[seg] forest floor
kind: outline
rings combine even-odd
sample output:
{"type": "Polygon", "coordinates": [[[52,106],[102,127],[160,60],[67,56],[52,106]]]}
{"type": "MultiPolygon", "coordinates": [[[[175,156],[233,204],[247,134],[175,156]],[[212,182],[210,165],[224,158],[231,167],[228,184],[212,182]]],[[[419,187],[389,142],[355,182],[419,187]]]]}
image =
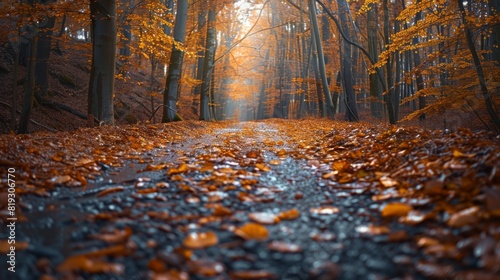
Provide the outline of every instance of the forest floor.
{"type": "Polygon", "coordinates": [[[486,132],[473,133],[465,128],[456,132],[429,130],[416,127],[378,126],[321,120],[272,120],[256,122],[208,122],[188,121],[175,123],[89,128],[82,128],[72,132],[49,133],[43,132],[26,135],[4,135],[0,137],[1,188],[0,193],[1,224],[0,247],[0,279],[350,279],[500,279],[500,137],[486,132]],[[15,240],[15,273],[8,271],[12,250],[9,240],[15,240]],[[8,204],[8,184],[15,189],[15,211],[8,204]],[[15,232],[8,230],[14,217],[15,232]]]}

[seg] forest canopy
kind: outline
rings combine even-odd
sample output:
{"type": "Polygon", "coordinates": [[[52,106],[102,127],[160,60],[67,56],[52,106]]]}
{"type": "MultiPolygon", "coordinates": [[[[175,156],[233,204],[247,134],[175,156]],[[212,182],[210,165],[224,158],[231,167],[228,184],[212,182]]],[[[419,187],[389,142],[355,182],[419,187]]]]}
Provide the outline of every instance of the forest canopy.
{"type": "Polygon", "coordinates": [[[289,118],[324,117],[337,120],[387,122],[394,124],[404,121],[425,122],[444,129],[466,126],[500,132],[500,2],[493,0],[456,1],[452,0],[288,0],[284,1],[266,0],[119,0],[4,0],[0,5],[0,63],[2,132],[26,133],[38,129],[65,130],[64,120],[75,122],[77,127],[140,122],[167,122],[185,119],[216,120],[249,120],[271,118],[289,118]],[[50,121],[51,111],[60,121],[59,127],[50,121]]]}

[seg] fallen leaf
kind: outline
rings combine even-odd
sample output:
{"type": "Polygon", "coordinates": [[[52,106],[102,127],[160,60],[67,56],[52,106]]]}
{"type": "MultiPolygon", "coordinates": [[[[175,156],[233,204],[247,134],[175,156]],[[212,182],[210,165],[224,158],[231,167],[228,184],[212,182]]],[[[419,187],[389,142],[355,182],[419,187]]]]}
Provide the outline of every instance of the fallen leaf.
{"type": "Polygon", "coordinates": [[[249,219],[257,223],[269,225],[279,223],[280,221],[279,217],[276,215],[271,213],[265,212],[256,212],[248,214],[249,219]]]}
{"type": "Polygon", "coordinates": [[[386,205],[385,205],[381,213],[383,218],[384,217],[398,217],[405,216],[412,210],[412,206],[406,204],[400,203],[390,203],[386,205]]]}
{"type": "Polygon", "coordinates": [[[365,225],[364,226],[360,226],[356,227],[356,231],[362,234],[375,235],[379,235],[391,233],[389,228],[385,226],[365,225]]]}
{"type": "Polygon", "coordinates": [[[223,206],[219,204],[217,204],[214,208],[213,215],[219,217],[225,216],[229,216],[233,214],[232,210],[223,206]]]}
{"type": "Polygon", "coordinates": [[[450,227],[460,227],[474,223],[475,223],[479,220],[478,219],[477,215],[479,211],[479,207],[477,206],[474,206],[467,208],[457,212],[453,213],[448,220],[447,223],[450,227]]]}
{"type": "Polygon", "coordinates": [[[420,261],[415,266],[417,271],[424,276],[430,278],[436,278],[447,279],[452,275],[453,271],[453,267],[454,266],[435,263],[420,261]]]}
{"type": "Polygon", "coordinates": [[[213,277],[220,274],[225,271],[225,266],[221,263],[216,261],[205,259],[201,259],[197,260],[189,261],[187,265],[191,273],[199,275],[206,277],[213,277]]]}
{"type": "Polygon", "coordinates": [[[234,233],[240,237],[246,240],[256,240],[261,241],[265,240],[269,237],[269,233],[267,229],[263,226],[259,224],[253,223],[248,223],[236,229],[235,228],[234,233]]]}
{"type": "Polygon", "coordinates": [[[97,197],[101,197],[110,194],[123,191],[125,188],[122,186],[118,186],[116,187],[108,188],[103,190],[96,194],[97,197]]]}
{"type": "Polygon", "coordinates": [[[231,279],[253,280],[266,279],[277,279],[276,275],[264,270],[247,270],[243,271],[239,271],[231,272],[230,275],[231,279]]]}
{"type": "Polygon", "coordinates": [[[397,186],[399,184],[398,181],[391,178],[387,177],[384,176],[379,179],[380,182],[383,186],[388,188],[391,187],[397,186]]]}
{"type": "Polygon", "coordinates": [[[101,233],[92,235],[89,237],[96,239],[101,240],[108,243],[120,243],[124,242],[131,236],[132,232],[132,231],[129,227],[125,227],[123,230],[117,229],[116,229],[111,233],[101,233]]]}
{"type": "Polygon", "coordinates": [[[126,270],[123,264],[110,263],[95,259],[82,255],[78,255],[67,258],[63,263],[59,265],[56,269],[59,273],[75,272],[98,273],[112,273],[121,275],[126,270]]]}
{"type": "Polygon", "coordinates": [[[295,208],[294,208],[287,211],[282,212],[278,215],[279,219],[284,220],[293,220],[299,217],[300,217],[300,211],[295,208]]]}
{"type": "Polygon", "coordinates": [[[209,232],[193,232],[189,233],[187,237],[184,239],[183,244],[186,247],[192,249],[201,249],[212,246],[216,245],[218,243],[218,239],[217,235],[213,232],[211,231],[207,231],[209,232]]]}
{"type": "Polygon", "coordinates": [[[186,173],[189,169],[188,165],[184,163],[182,163],[176,168],[171,168],[167,173],[167,175],[174,175],[179,174],[186,173]]]}
{"type": "Polygon", "coordinates": [[[276,251],[284,253],[297,253],[302,251],[302,247],[299,245],[291,243],[280,241],[272,241],[272,242],[268,244],[268,248],[273,251],[276,251]]]}
{"type": "Polygon", "coordinates": [[[336,207],[332,206],[324,206],[320,207],[313,208],[309,211],[313,214],[326,215],[336,214],[340,212],[340,209],[336,207]]]}
{"type": "Polygon", "coordinates": [[[23,250],[29,247],[29,244],[26,242],[18,241],[17,240],[15,244],[9,244],[9,240],[5,239],[6,240],[0,240],[0,254],[7,254],[11,251],[11,247],[14,246],[16,252],[19,250],[23,250]]]}
{"type": "Polygon", "coordinates": [[[171,269],[167,271],[162,273],[153,273],[150,278],[152,280],[189,280],[189,276],[188,273],[174,269],[171,269]]]}
{"type": "Polygon", "coordinates": [[[268,172],[272,169],[270,167],[264,164],[258,163],[254,166],[260,170],[264,172],[268,172]]]}
{"type": "Polygon", "coordinates": [[[316,233],[312,233],[310,236],[314,241],[321,242],[326,242],[335,240],[336,238],[335,234],[330,232],[314,232],[316,233]]]}

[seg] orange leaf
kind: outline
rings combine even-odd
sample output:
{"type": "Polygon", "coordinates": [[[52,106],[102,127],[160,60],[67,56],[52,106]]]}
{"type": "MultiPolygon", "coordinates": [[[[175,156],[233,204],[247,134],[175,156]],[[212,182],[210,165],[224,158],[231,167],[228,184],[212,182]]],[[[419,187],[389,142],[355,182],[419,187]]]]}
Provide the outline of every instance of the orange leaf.
{"type": "Polygon", "coordinates": [[[122,186],[116,186],[118,187],[108,188],[96,194],[98,195],[95,196],[100,197],[113,193],[120,192],[124,190],[124,187],[122,186]]]}
{"type": "Polygon", "coordinates": [[[245,280],[252,279],[250,280],[265,279],[275,279],[276,277],[275,275],[267,271],[263,270],[248,270],[244,271],[238,271],[230,273],[231,279],[240,279],[245,280]]]}
{"type": "Polygon", "coordinates": [[[125,241],[131,236],[132,232],[132,230],[128,227],[124,228],[126,229],[120,230],[116,229],[111,233],[103,233],[91,235],[92,238],[104,241],[110,243],[120,243],[125,241]]]}
{"type": "Polygon", "coordinates": [[[293,220],[299,217],[300,215],[300,211],[295,208],[292,209],[287,211],[282,212],[277,216],[282,220],[293,220]]]}
{"type": "Polygon", "coordinates": [[[448,219],[447,224],[452,227],[460,227],[474,223],[478,221],[477,213],[479,212],[479,207],[477,206],[473,206],[468,208],[467,208],[457,212],[451,215],[452,216],[448,219]]]}
{"type": "Polygon", "coordinates": [[[328,215],[335,214],[340,212],[340,209],[336,207],[330,206],[324,206],[320,207],[313,208],[309,211],[313,214],[326,215],[328,215]]]}
{"type": "Polygon", "coordinates": [[[301,246],[296,244],[279,241],[272,241],[272,242],[268,244],[268,248],[273,251],[276,251],[284,253],[297,253],[302,251],[302,250],[301,246]]]}
{"type": "Polygon", "coordinates": [[[389,203],[383,208],[382,212],[382,216],[385,217],[398,217],[405,216],[412,210],[412,206],[406,204],[400,203],[389,203]]]}
{"type": "Polygon", "coordinates": [[[86,256],[82,255],[79,255],[70,257],[57,267],[57,271],[61,273],[68,272],[72,272],[81,271],[89,273],[109,273],[122,274],[126,268],[121,264],[109,263],[102,261],[90,258],[86,256]]]}
{"type": "Polygon", "coordinates": [[[191,249],[200,249],[216,245],[218,243],[218,239],[217,235],[213,232],[211,231],[207,231],[209,232],[200,232],[202,233],[194,232],[191,233],[184,239],[183,244],[184,246],[191,249]]]}
{"type": "Polygon", "coordinates": [[[223,216],[229,216],[233,214],[233,213],[230,209],[223,206],[219,204],[217,204],[214,208],[213,215],[216,216],[220,217],[223,216]]]}
{"type": "Polygon", "coordinates": [[[269,233],[267,229],[263,226],[259,224],[253,223],[248,223],[236,229],[235,229],[234,233],[239,236],[247,240],[257,240],[261,241],[265,240],[269,237],[269,233]]]}

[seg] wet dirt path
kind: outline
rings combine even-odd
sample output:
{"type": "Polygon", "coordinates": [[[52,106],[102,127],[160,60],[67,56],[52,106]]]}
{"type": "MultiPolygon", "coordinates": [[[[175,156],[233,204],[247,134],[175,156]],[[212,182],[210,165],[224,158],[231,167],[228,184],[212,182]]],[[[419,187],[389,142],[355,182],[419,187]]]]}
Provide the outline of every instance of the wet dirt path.
{"type": "MultiPolygon", "coordinates": [[[[146,162],[128,161],[120,168],[109,168],[103,177],[84,190],[57,188],[48,199],[27,195],[23,200],[32,208],[25,213],[29,223],[22,223],[18,230],[18,239],[29,242],[29,248],[20,252],[17,277],[21,279],[38,279],[42,276],[47,277],[75,279],[215,279],[389,279],[424,279],[426,275],[416,271],[415,263],[426,258],[410,238],[428,231],[425,227],[409,227],[392,220],[384,219],[379,215],[381,204],[372,199],[373,193],[366,182],[340,184],[330,179],[332,175],[325,164],[314,158],[315,147],[308,147],[308,139],[299,140],[276,122],[247,122],[233,124],[209,134],[181,142],[171,143],[164,148],[142,155],[146,162]]],[[[331,137],[329,129],[298,127],[310,136],[331,137]]],[[[431,265],[427,268],[433,273],[437,268],[431,265]]]]}

